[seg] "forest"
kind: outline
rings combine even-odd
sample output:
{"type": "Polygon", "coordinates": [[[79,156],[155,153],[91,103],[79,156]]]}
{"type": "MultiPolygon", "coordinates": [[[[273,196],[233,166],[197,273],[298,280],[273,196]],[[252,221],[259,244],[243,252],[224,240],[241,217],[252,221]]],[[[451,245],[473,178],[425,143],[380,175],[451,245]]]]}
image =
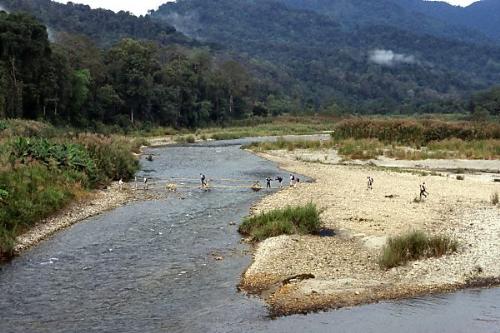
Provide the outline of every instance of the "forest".
{"type": "Polygon", "coordinates": [[[167,47],[154,42],[124,38],[108,48],[100,48],[90,39],[80,35],[60,34],[55,44],[49,41],[46,27],[31,16],[24,14],[10,14],[0,12],[0,116],[6,118],[40,119],[62,124],[88,128],[100,124],[112,124],[123,127],[136,123],[178,127],[196,127],[223,123],[230,119],[238,119],[254,112],[259,115],[265,115],[269,112],[280,113],[286,108],[266,87],[262,85],[239,63],[229,58],[219,60],[204,48],[188,48],[177,45],[167,47]]]}
{"type": "Polygon", "coordinates": [[[207,16],[192,16],[193,20],[208,27],[186,32],[192,36],[202,32],[218,40],[218,46],[208,41],[201,43],[183,35],[164,20],[173,11],[188,15],[193,0],[163,7],[151,16],[137,17],[125,12],[115,13],[73,4],[64,5],[45,0],[37,2],[13,0],[8,2],[11,7],[38,14],[0,12],[0,117],[44,120],[57,124],[97,130],[109,126],[119,128],[163,126],[190,128],[224,124],[231,120],[282,114],[357,114],[471,113],[471,119],[480,120],[499,115],[500,89],[492,87],[498,80],[495,60],[500,58],[500,50],[493,46],[478,46],[478,53],[468,55],[468,44],[456,41],[433,38],[420,45],[420,52],[432,53],[434,49],[440,49],[433,56],[434,63],[445,58],[454,59],[445,65],[429,66],[410,56],[403,63],[387,66],[367,62],[362,49],[356,49],[353,40],[370,48],[385,40],[410,50],[411,33],[385,29],[359,29],[354,40],[329,18],[286,8],[282,4],[269,2],[263,9],[248,3],[248,9],[236,15],[238,3],[228,4],[223,0],[215,2],[207,11],[207,16]],[[227,11],[229,19],[221,20],[215,13],[220,9],[221,15],[227,11]],[[274,22],[263,14],[261,10],[273,13],[274,22]],[[300,29],[289,29],[298,23],[303,23],[300,29]],[[255,24],[257,16],[261,21],[255,24]],[[461,56],[450,55],[459,52],[461,56]]]}
{"type": "Polygon", "coordinates": [[[403,113],[424,112],[429,102],[458,100],[477,90],[486,89],[500,81],[500,48],[494,44],[475,44],[460,40],[379,24],[352,26],[348,28],[335,18],[315,12],[287,6],[285,1],[257,0],[253,1],[237,0],[233,1],[225,0],[210,1],[196,0],[181,0],[167,3],[151,14],[153,18],[172,24],[180,31],[192,37],[223,45],[234,52],[245,54],[259,62],[269,64],[280,74],[275,80],[288,91],[312,107],[330,106],[342,109],[347,107],[352,111],[366,113],[403,113]]]}

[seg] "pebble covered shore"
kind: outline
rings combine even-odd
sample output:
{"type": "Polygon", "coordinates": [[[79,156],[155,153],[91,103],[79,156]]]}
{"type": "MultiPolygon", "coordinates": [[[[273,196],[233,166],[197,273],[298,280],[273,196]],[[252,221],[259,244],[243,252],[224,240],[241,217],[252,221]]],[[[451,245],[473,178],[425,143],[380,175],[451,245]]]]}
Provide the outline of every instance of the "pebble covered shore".
{"type": "Polygon", "coordinates": [[[498,284],[500,276],[500,207],[491,205],[490,196],[495,192],[500,192],[500,185],[483,177],[467,177],[463,180],[457,180],[455,175],[424,175],[418,173],[389,171],[367,166],[345,165],[329,165],[301,161],[294,158],[292,153],[279,152],[259,155],[276,162],[284,169],[316,179],[314,183],[303,183],[295,188],[288,188],[265,198],[254,207],[255,213],[289,205],[300,205],[312,201],[323,211],[321,215],[323,226],[336,234],[328,237],[291,235],[271,238],[257,245],[253,263],[243,275],[240,287],[248,292],[261,294],[269,304],[273,315],[283,315],[374,302],[387,299],[394,299],[429,293],[448,291],[469,286],[486,286],[498,284]],[[434,235],[447,235],[459,241],[458,253],[450,255],[411,262],[406,265],[388,270],[380,268],[377,262],[381,249],[388,237],[399,235],[410,230],[421,230],[434,235]],[[424,202],[416,203],[413,199],[419,195],[419,185],[425,181],[430,195],[424,202]],[[369,175],[375,179],[373,190],[367,190],[366,180],[369,175]],[[309,278],[294,278],[302,276],[309,278]]]}

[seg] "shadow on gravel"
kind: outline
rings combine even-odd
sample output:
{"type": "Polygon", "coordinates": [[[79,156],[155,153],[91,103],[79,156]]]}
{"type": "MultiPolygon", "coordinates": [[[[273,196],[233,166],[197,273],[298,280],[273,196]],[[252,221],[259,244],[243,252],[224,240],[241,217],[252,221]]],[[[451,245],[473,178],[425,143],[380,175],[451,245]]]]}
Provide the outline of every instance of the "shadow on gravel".
{"type": "Polygon", "coordinates": [[[331,237],[336,236],[335,230],[327,228],[321,228],[318,234],[321,237],[331,237]]]}

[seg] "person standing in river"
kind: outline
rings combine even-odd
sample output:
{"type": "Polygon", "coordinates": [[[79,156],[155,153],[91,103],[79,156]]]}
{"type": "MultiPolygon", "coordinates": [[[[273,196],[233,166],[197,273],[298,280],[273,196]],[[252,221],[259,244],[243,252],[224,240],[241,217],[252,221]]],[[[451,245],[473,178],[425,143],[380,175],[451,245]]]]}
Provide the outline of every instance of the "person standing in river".
{"type": "Polygon", "coordinates": [[[266,186],[267,188],[271,188],[271,183],[272,179],[269,177],[267,177],[266,180],[266,186]]]}
{"type": "Polygon", "coordinates": [[[280,188],[282,188],[282,186],[283,178],[281,176],[277,176],[275,180],[277,180],[279,184],[280,188]]]}
{"type": "Polygon", "coordinates": [[[207,187],[206,175],[205,177],[205,175],[200,173],[201,187],[203,189],[207,187]]]}

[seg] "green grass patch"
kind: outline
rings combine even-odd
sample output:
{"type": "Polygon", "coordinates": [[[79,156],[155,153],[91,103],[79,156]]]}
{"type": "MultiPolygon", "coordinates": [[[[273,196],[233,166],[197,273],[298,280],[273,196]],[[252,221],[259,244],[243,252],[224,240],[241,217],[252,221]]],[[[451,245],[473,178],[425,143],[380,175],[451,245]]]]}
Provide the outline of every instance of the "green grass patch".
{"type": "Polygon", "coordinates": [[[314,234],[319,232],[321,223],[320,220],[320,213],[315,204],[310,203],[304,206],[293,207],[289,206],[281,209],[277,209],[246,218],[239,228],[239,232],[255,241],[261,241],[270,237],[274,237],[285,234],[287,235],[294,234],[314,234]]]}
{"type": "Polygon", "coordinates": [[[446,236],[429,236],[421,231],[414,231],[404,235],[390,238],[382,251],[381,257],[379,259],[379,265],[382,267],[387,269],[406,264],[407,262],[424,258],[439,257],[457,251],[458,245],[457,241],[453,240],[446,236]]]}

